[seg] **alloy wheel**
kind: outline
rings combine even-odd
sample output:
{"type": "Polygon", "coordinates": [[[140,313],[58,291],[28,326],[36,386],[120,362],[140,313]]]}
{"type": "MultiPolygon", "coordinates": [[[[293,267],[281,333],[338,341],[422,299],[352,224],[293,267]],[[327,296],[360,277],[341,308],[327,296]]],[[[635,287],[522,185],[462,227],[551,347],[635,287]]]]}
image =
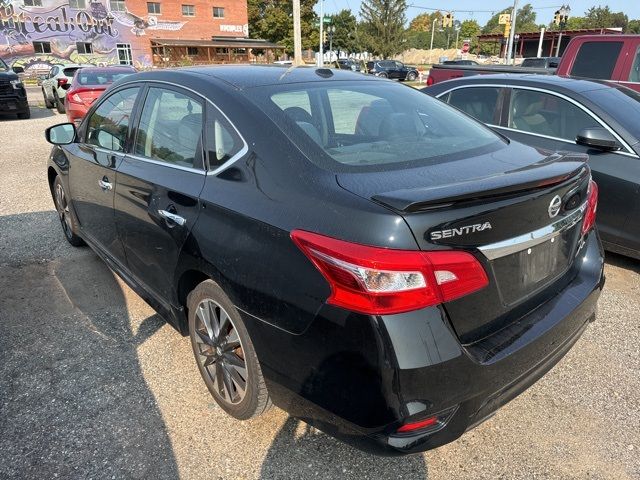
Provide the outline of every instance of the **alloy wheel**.
{"type": "Polygon", "coordinates": [[[222,400],[230,404],[239,404],[245,396],[247,387],[248,373],[242,344],[234,324],[227,312],[216,302],[210,299],[205,299],[197,307],[195,315],[196,324],[195,332],[196,348],[198,360],[213,382],[216,391],[222,400]]]}
{"type": "Polygon", "coordinates": [[[69,207],[64,190],[61,184],[57,184],[55,191],[55,202],[57,211],[66,236],[70,238],[72,235],[72,227],[70,214],[69,207]]]}

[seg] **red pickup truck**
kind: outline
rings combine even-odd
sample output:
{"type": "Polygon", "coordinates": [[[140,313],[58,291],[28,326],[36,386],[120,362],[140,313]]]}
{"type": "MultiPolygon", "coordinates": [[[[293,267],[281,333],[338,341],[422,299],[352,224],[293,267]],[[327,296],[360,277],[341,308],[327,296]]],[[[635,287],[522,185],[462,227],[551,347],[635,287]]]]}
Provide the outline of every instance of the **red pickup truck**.
{"type": "Polygon", "coordinates": [[[432,85],[450,79],[474,75],[497,73],[525,73],[548,74],[604,80],[619,83],[640,92],[640,35],[585,35],[573,38],[567,47],[556,70],[520,67],[496,66],[472,66],[434,65],[429,74],[427,85],[432,85]]]}

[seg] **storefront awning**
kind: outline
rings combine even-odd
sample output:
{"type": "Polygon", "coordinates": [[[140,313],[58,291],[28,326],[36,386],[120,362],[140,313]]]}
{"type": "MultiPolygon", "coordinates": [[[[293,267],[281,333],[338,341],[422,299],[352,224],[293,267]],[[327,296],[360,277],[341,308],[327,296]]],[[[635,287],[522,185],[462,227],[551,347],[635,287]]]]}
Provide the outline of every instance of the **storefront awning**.
{"type": "Polygon", "coordinates": [[[193,40],[171,39],[151,39],[151,45],[162,47],[199,47],[222,48],[240,48],[263,49],[284,49],[285,47],[265,40],[257,39],[233,38],[223,38],[215,37],[210,40],[193,40]]]}

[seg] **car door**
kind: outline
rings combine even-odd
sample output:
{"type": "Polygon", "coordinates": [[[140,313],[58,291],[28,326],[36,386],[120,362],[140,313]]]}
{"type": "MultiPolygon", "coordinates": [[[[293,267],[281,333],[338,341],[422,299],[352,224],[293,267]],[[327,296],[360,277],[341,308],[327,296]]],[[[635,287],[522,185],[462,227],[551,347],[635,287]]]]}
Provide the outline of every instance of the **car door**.
{"type": "Polygon", "coordinates": [[[80,225],[83,237],[121,263],[125,265],[124,252],[116,231],[113,208],[117,166],[122,160],[130,139],[130,124],[140,87],[130,87],[116,90],[105,97],[91,113],[83,128],[78,142],[70,145],[68,149],[68,156],[70,160],[69,177],[70,191],[75,212],[80,225]]]}
{"type": "Polygon", "coordinates": [[[205,103],[203,99],[177,87],[151,84],[146,90],[135,130],[135,137],[131,151],[118,167],[115,201],[115,214],[118,231],[126,251],[129,270],[143,286],[161,302],[173,302],[174,273],[181,249],[198,217],[200,206],[199,195],[203,187],[206,175],[203,158],[202,137],[205,103]]]}
{"type": "Polygon", "coordinates": [[[598,150],[576,144],[575,139],[578,133],[585,128],[605,125],[595,114],[569,98],[549,91],[514,87],[510,91],[509,100],[505,102],[505,110],[501,127],[506,135],[523,143],[551,150],[569,151],[588,154],[593,177],[599,187],[598,226],[603,238],[607,242],[617,244],[626,244],[628,235],[625,229],[631,206],[637,201],[637,183],[626,175],[628,162],[636,161],[623,153],[598,150]]]}

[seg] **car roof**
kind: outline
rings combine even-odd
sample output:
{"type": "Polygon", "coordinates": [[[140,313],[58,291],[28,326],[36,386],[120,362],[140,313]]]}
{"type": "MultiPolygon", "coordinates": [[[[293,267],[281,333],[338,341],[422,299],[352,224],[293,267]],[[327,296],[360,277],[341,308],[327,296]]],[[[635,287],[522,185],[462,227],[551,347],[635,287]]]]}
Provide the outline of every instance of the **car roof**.
{"type": "Polygon", "coordinates": [[[347,70],[342,70],[325,68],[321,69],[314,67],[292,67],[276,65],[219,65],[214,66],[190,67],[135,74],[129,79],[134,80],[156,79],[166,74],[171,75],[177,73],[210,77],[223,81],[239,89],[245,89],[260,86],[315,82],[331,80],[336,81],[383,81],[377,77],[367,76],[347,70]]]}
{"type": "Polygon", "coordinates": [[[506,73],[502,74],[477,75],[450,80],[433,86],[440,86],[439,90],[445,91],[459,85],[467,85],[491,83],[495,83],[507,85],[520,85],[537,86],[543,88],[551,88],[555,90],[562,90],[570,92],[581,93],[588,91],[612,87],[607,81],[567,77],[554,75],[526,74],[517,74],[506,73]]]}

